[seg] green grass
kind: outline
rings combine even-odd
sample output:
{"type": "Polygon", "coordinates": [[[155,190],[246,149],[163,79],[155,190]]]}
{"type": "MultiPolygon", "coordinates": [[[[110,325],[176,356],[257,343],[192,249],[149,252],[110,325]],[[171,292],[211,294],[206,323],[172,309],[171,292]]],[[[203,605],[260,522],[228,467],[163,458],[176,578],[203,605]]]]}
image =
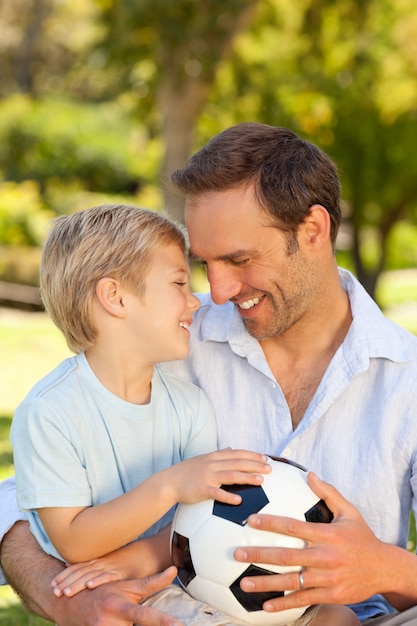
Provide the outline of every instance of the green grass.
{"type": "Polygon", "coordinates": [[[27,611],[20,603],[18,599],[8,587],[0,588],[0,624],[3,626],[44,626],[52,623],[42,619],[27,611]]]}
{"type": "MultiPolygon", "coordinates": [[[[70,353],[61,334],[53,325],[47,316],[41,313],[25,313],[0,309],[0,343],[2,347],[0,354],[0,480],[14,474],[12,453],[9,438],[9,430],[14,409],[37,380],[51,369],[70,353]]],[[[0,587],[0,625],[5,626],[44,626],[51,623],[35,616],[24,609],[17,597],[9,587],[0,587]]]]}
{"type": "MultiPolygon", "coordinates": [[[[9,438],[9,432],[13,410],[37,380],[49,371],[70,353],[62,336],[45,314],[39,313],[25,313],[0,309],[0,373],[0,480],[13,474],[13,461],[9,438]]],[[[385,275],[379,284],[378,297],[388,317],[417,334],[417,271],[404,271],[385,275]]],[[[0,588],[0,625],[5,626],[44,626],[51,623],[36,617],[29,613],[20,605],[19,601],[9,587],[0,588]]],[[[415,532],[410,533],[410,549],[415,545],[415,532]]]]}
{"type": "Polygon", "coordinates": [[[0,415],[11,415],[17,405],[37,380],[48,372],[63,358],[69,354],[63,336],[44,313],[29,313],[4,309],[0,309],[0,343],[1,347],[0,356],[0,415]]]}

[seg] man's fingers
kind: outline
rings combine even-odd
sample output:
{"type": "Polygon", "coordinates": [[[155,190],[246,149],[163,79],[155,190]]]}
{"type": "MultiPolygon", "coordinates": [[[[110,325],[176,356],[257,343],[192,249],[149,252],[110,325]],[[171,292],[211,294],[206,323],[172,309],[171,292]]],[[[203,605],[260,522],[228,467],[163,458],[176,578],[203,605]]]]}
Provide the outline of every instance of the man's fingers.
{"type": "MultiPolygon", "coordinates": [[[[265,514],[256,514],[249,516],[248,521],[249,525],[259,530],[264,530],[273,533],[295,537],[302,539],[307,543],[316,543],[321,540],[324,536],[328,536],[328,524],[324,524],[310,523],[292,518],[278,516],[265,514]]],[[[275,546],[279,545],[279,541],[275,541],[275,546]]]]}
{"type": "Polygon", "coordinates": [[[177,567],[171,566],[162,572],[144,578],[127,581],[125,587],[133,594],[137,596],[138,602],[140,602],[145,598],[169,585],[173,580],[177,574],[177,567]]]}
{"type": "Polygon", "coordinates": [[[343,515],[355,516],[356,510],[350,502],[346,500],[334,486],[320,479],[317,475],[310,471],[307,476],[308,483],[318,497],[325,501],[328,507],[332,512],[335,518],[339,517],[343,515]]]}

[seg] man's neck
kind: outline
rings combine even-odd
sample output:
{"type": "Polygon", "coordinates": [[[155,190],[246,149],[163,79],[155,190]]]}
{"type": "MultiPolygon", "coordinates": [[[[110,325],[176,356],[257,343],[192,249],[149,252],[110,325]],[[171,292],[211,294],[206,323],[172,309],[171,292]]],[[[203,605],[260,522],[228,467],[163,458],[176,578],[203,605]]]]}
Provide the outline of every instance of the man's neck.
{"type": "Polygon", "coordinates": [[[270,338],[260,343],[270,368],[282,390],[285,396],[291,415],[294,429],[301,420],[314,395],[327,368],[337,350],[343,341],[349,329],[352,319],[348,296],[340,286],[341,291],[338,295],[333,306],[315,320],[313,315],[311,319],[301,321],[282,335],[270,338]]]}

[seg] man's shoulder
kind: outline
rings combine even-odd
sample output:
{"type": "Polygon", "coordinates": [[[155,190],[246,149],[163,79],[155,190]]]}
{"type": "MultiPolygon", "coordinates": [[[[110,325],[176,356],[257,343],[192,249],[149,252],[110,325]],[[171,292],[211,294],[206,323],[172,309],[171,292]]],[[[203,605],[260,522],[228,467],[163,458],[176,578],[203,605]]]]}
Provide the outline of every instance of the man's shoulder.
{"type": "Polygon", "coordinates": [[[417,359],[417,337],[409,331],[389,318],[366,291],[362,284],[348,271],[339,268],[343,285],[349,296],[353,317],[354,336],[364,345],[368,345],[373,356],[384,356],[400,361],[417,359]]]}

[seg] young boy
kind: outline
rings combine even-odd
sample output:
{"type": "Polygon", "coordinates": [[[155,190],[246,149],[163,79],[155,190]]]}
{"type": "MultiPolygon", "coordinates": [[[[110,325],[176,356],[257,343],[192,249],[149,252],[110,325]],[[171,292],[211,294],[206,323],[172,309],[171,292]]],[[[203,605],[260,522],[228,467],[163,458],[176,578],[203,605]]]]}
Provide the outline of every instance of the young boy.
{"type": "Polygon", "coordinates": [[[57,218],[46,240],[41,260],[40,285],[45,307],[77,356],[67,359],[36,385],[15,412],[11,434],[14,452],[19,508],[28,511],[32,531],[45,551],[67,562],[87,561],[108,553],[141,537],[146,558],[132,559],[132,575],[145,575],[159,571],[170,564],[168,533],[175,504],[213,498],[234,504],[241,500],[218,486],[236,483],[259,484],[269,468],[263,455],[246,451],[216,450],[216,432],[213,412],[201,389],[161,372],[155,363],[186,357],[189,349],[189,327],[199,302],[190,290],[185,238],[179,228],[156,212],[127,206],[102,206],[57,218]]]}

